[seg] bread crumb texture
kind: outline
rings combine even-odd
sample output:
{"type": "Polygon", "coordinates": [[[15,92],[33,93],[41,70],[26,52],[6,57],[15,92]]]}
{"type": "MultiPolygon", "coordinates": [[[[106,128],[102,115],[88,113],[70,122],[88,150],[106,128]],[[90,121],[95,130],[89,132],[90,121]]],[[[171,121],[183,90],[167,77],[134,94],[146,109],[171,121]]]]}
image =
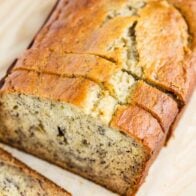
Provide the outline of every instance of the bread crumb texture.
{"type": "Polygon", "coordinates": [[[54,184],[53,183],[42,176],[11,156],[10,154],[1,149],[0,150],[0,195],[3,196],[20,196],[24,195],[35,196],[39,195],[42,196],[52,196],[56,195],[63,196],[70,196],[70,194],[54,184]]]}

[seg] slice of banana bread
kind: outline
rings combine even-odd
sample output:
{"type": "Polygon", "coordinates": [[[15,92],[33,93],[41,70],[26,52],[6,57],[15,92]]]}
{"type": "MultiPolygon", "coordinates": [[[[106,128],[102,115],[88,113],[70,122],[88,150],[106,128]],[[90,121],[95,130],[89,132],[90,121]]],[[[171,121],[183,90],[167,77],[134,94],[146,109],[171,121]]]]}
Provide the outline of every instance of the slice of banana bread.
{"type": "MultiPolygon", "coordinates": [[[[148,121],[140,121],[138,116],[134,117],[135,125],[143,134],[136,132],[123,134],[118,128],[118,124],[115,128],[108,126],[113,114],[116,109],[116,101],[105,92],[96,84],[84,78],[69,78],[23,70],[16,70],[6,80],[6,82],[1,90],[0,137],[2,141],[46,159],[92,180],[122,194],[131,193],[135,192],[145,172],[151,156],[158,150],[166,137],[157,120],[147,112],[143,112],[144,118],[148,121]],[[152,125],[151,130],[147,129],[149,125],[152,125]],[[149,142],[150,141],[153,134],[153,141],[149,142]]],[[[141,113],[143,109],[137,108],[141,113]]]]}
{"type": "Polygon", "coordinates": [[[143,180],[151,163],[155,158],[164,142],[168,132],[177,115],[182,104],[186,104],[194,85],[193,61],[187,60],[193,57],[193,51],[187,42],[189,36],[186,23],[180,12],[164,0],[122,0],[118,1],[108,0],[95,1],[91,0],[61,0],[49,20],[37,36],[31,47],[17,62],[4,81],[0,90],[0,140],[6,143],[38,156],[81,175],[123,195],[133,195],[143,180]]]}
{"type": "Polygon", "coordinates": [[[0,150],[0,195],[3,196],[39,196],[37,195],[44,196],[69,196],[70,194],[47,179],[36,172],[29,168],[24,164],[14,158],[8,153],[1,149],[0,150]]]}

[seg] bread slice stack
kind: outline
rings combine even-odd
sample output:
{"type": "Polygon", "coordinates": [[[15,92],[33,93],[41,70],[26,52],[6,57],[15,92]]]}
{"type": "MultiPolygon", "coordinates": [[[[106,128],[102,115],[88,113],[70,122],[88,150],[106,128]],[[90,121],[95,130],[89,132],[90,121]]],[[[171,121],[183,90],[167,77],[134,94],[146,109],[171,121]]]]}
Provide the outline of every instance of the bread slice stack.
{"type": "Polygon", "coordinates": [[[31,169],[19,161],[14,158],[8,153],[0,148],[0,195],[5,196],[18,196],[22,195],[35,196],[39,195],[42,196],[70,196],[70,194],[47,179],[31,169]]]}
{"type": "MultiPolygon", "coordinates": [[[[180,11],[166,1],[123,0],[119,1],[107,0],[94,1],[90,0],[73,1],[61,0],[45,25],[36,37],[32,45],[11,69],[2,83],[0,94],[0,140],[6,143],[54,163],[89,179],[123,195],[133,195],[142,183],[150,165],[157,155],[181,110],[186,105],[195,85],[194,59],[195,51],[195,36],[190,35],[189,31],[194,32],[196,26],[188,24],[180,11]]],[[[195,18],[195,5],[190,11],[195,18]]]]}

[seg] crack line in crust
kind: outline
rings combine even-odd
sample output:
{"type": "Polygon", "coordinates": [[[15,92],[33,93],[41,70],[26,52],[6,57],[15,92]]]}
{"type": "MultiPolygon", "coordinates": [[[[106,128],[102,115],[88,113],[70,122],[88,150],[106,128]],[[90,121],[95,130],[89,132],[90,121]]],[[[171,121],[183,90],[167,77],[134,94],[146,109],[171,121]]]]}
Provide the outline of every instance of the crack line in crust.
{"type": "Polygon", "coordinates": [[[101,58],[112,63],[117,65],[117,62],[114,58],[105,56],[105,55],[93,53],[87,52],[89,53],[83,53],[73,52],[69,52],[65,51],[62,53],[67,54],[71,54],[75,55],[73,54],[78,55],[90,55],[101,58]]]}
{"type": "Polygon", "coordinates": [[[140,80],[144,82],[150,86],[157,89],[163,93],[166,94],[172,98],[177,104],[179,109],[182,107],[183,107],[184,104],[178,99],[176,94],[171,91],[167,90],[167,89],[155,84],[155,83],[152,82],[146,79],[141,77],[141,78],[139,77],[135,74],[130,71],[128,71],[124,69],[122,69],[122,71],[127,73],[133,77],[136,81],[140,80]]]}
{"type": "MultiPolygon", "coordinates": [[[[131,72],[126,70],[126,72],[130,74],[135,78],[142,80],[152,86],[156,88],[164,93],[166,93],[174,99],[177,103],[180,109],[184,104],[183,103],[183,102],[178,99],[178,95],[176,93],[165,87],[161,87],[160,85],[154,83],[154,82],[144,78],[142,76],[140,77],[136,76],[135,74],[131,72]]],[[[65,5],[64,3],[60,8],[59,6],[59,2],[57,6],[58,7],[58,11],[53,21],[50,22],[48,26],[46,26],[47,31],[42,36],[39,41],[37,46],[39,46],[46,36],[48,32],[49,32],[51,27],[60,17],[62,13],[62,11],[66,6],[69,2],[70,1],[65,1],[65,5]]],[[[87,54],[96,56],[111,62],[117,64],[119,63],[115,60],[115,59],[102,54],[86,53],[79,53],[71,52],[67,51],[69,52],[63,52],[66,54],[87,54]]],[[[137,50],[137,46],[134,46],[137,44],[135,40],[131,40],[133,41],[133,47],[132,51],[128,48],[130,51],[127,51],[127,55],[136,55],[136,60],[139,61],[139,54],[137,50]],[[131,53],[129,52],[131,51],[131,53]],[[134,54],[135,53],[137,54],[134,54]]],[[[106,20],[105,22],[112,19],[121,14],[122,13],[117,13],[113,12],[115,13],[108,13],[105,20],[106,20]]],[[[136,22],[130,27],[133,31],[130,33],[134,33],[135,26],[137,25],[137,19],[136,22]]],[[[180,10],[181,9],[176,8],[184,19],[187,25],[188,26],[189,26],[185,18],[180,10]]],[[[135,34],[131,34],[131,37],[133,38],[137,36],[135,34]]],[[[136,11],[145,7],[146,4],[145,4],[137,10],[136,11]]],[[[170,4],[171,6],[175,7],[177,7],[172,4],[170,4]]],[[[130,8],[127,4],[128,9],[130,9],[130,8]]],[[[189,35],[191,34],[189,30],[189,35]]],[[[137,15],[137,12],[136,13],[137,15]]],[[[190,40],[189,41],[190,43],[190,40]]],[[[128,58],[127,59],[128,61],[128,58]]],[[[136,63],[137,65],[137,62],[136,63]]],[[[143,73],[143,70],[142,71],[143,73]]]]}

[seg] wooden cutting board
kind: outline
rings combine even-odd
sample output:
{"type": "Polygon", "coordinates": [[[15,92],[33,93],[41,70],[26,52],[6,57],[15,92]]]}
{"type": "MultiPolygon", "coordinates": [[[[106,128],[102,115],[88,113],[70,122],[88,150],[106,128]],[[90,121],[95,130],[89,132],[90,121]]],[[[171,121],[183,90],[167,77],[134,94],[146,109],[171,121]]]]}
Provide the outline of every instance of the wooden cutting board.
{"type": "MultiPolygon", "coordinates": [[[[181,120],[176,129],[174,137],[170,141],[167,147],[162,150],[158,158],[151,168],[145,183],[143,185],[137,195],[140,196],[196,196],[196,92],[195,92],[181,120]]],[[[8,67],[14,59],[21,55],[43,23],[55,2],[55,0],[0,0],[0,78],[4,75],[8,67]]],[[[103,188],[82,178],[70,173],[39,159],[3,145],[1,145],[30,166],[58,184],[72,192],[74,196],[109,196],[116,195],[103,188]]]]}

